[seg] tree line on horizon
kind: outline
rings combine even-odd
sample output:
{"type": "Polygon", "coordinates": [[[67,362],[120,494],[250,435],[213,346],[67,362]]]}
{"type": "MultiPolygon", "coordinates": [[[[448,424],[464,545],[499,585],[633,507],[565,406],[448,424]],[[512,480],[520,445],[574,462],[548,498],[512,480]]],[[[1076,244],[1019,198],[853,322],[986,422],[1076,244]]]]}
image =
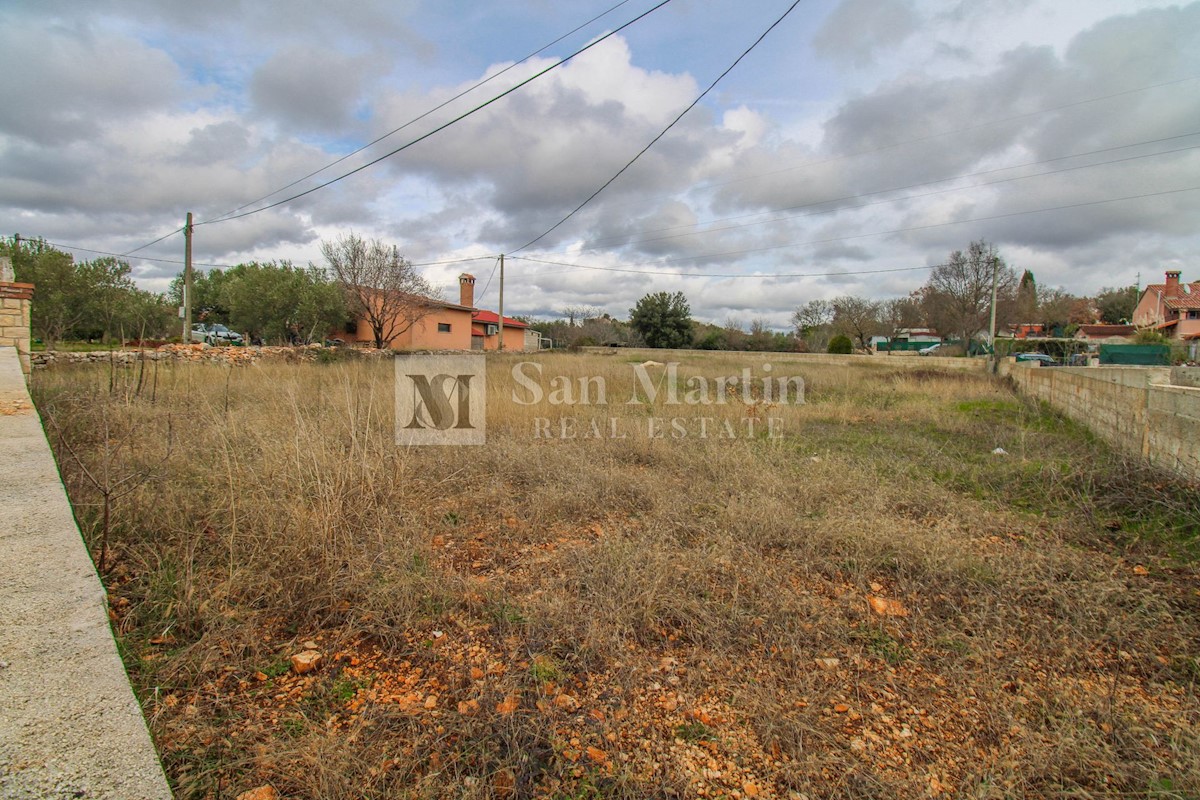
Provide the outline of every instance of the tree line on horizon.
{"type": "MultiPolygon", "coordinates": [[[[558,346],[619,345],[745,351],[826,351],[834,337],[843,336],[865,350],[874,336],[893,338],[904,329],[931,328],[945,338],[968,342],[989,325],[993,273],[997,283],[997,334],[1012,323],[1041,324],[1046,331],[1069,337],[1080,324],[1129,322],[1138,299],[1136,287],[1105,288],[1093,297],[1080,297],[1058,288],[1040,288],[1029,270],[1018,275],[993,244],[980,240],[952,253],[945,263],[933,268],[925,285],[907,296],[883,300],[851,295],[809,300],[794,310],[791,331],[772,330],[762,318],[718,324],[695,321],[683,292],[657,292],[642,296],[625,321],[584,305],[566,306],[557,320],[524,319],[558,346]]],[[[438,299],[438,294],[391,245],[350,235],[321,244],[327,266],[300,266],[286,260],[247,263],[193,272],[193,320],[222,323],[259,341],[278,344],[319,341],[351,320],[365,319],[377,346],[386,346],[427,312],[420,298],[438,299]]],[[[182,274],[177,276],[164,294],[137,288],[128,263],[112,256],[80,261],[40,239],[0,239],[0,256],[11,256],[17,280],[36,284],[31,318],[34,336],[49,347],[66,340],[113,342],[177,339],[181,335],[182,274]]]]}
{"type": "Polygon", "coordinates": [[[981,239],[951,253],[946,262],[933,268],[925,285],[906,296],[884,300],[852,295],[806,301],[793,312],[791,331],[774,331],[761,319],[751,320],[748,326],[731,319],[720,325],[693,321],[683,292],[646,294],[631,311],[628,324],[586,307],[568,307],[559,321],[534,323],[535,328],[565,345],[644,344],[648,346],[743,351],[823,352],[843,337],[853,347],[868,349],[874,336],[894,339],[905,330],[931,329],[944,338],[968,344],[990,326],[993,277],[996,285],[996,332],[1001,337],[1009,324],[1041,325],[1044,332],[1070,338],[1082,324],[1129,324],[1139,297],[1136,286],[1105,288],[1093,297],[1076,296],[1060,288],[1039,288],[1033,273],[1025,269],[1019,276],[993,245],[981,239]]]}

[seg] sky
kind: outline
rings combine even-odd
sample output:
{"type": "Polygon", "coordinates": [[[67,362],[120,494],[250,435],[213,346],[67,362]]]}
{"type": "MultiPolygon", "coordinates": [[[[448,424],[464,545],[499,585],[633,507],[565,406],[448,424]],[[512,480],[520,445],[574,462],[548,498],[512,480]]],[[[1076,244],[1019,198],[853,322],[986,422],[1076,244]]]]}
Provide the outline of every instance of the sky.
{"type": "Polygon", "coordinates": [[[628,0],[508,0],[363,0],[339,5],[309,0],[90,0],[2,0],[0,15],[0,233],[44,238],[84,258],[126,253],[140,287],[162,292],[181,268],[185,214],[194,213],[194,261],[201,266],[281,259],[321,265],[320,243],[351,234],[394,244],[448,300],[458,299],[457,275],[476,274],[476,305],[496,308],[498,254],[505,253],[505,313],[555,319],[567,307],[589,306],[623,319],[646,292],[683,291],[700,321],[786,328],[796,307],[848,293],[883,300],[915,291],[951,252],[981,238],[994,243],[1012,268],[1032,270],[1039,284],[1087,295],[1107,286],[1160,282],[1166,268],[1200,280],[1200,5],[1123,0],[801,0],[722,0],[628,0]],[[411,145],[326,187],[260,211],[407,145],[411,145]],[[577,213],[556,226],[661,134],[661,138],[577,213]],[[748,49],[748,54],[696,104],[697,98],[748,49]],[[532,77],[529,82],[455,123],[456,119],[532,77]],[[589,43],[591,48],[538,76],[589,43]]]}

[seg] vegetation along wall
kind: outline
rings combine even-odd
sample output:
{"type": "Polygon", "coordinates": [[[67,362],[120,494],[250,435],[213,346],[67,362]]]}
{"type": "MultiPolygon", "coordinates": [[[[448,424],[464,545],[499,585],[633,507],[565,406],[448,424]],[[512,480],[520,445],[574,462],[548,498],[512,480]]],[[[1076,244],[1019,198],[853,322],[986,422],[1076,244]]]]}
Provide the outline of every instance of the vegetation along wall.
{"type": "MultiPolygon", "coordinates": [[[[1087,427],[1122,450],[1143,456],[1153,465],[1194,480],[1200,480],[1200,390],[1193,385],[1172,385],[1172,370],[1165,368],[1044,368],[1021,364],[1004,364],[1002,370],[1007,372],[1021,391],[1046,403],[1087,427]]],[[[1187,379],[1182,373],[1177,373],[1180,384],[1187,379]]]]}

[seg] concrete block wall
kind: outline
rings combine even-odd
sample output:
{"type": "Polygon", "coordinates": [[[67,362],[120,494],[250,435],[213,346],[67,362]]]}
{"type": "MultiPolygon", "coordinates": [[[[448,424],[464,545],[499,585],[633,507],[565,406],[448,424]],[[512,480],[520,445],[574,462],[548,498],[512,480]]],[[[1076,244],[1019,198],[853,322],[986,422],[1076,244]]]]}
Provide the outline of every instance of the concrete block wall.
{"type": "Polygon", "coordinates": [[[1173,367],[1171,371],[1169,384],[1177,386],[1184,386],[1200,388],[1200,367],[1173,367]]]}
{"type": "Polygon", "coordinates": [[[0,462],[5,472],[0,484],[0,660],[0,799],[33,800],[44,798],[87,798],[91,800],[170,800],[171,793],[119,655],[109,623],[105,593],[80,534],[41,423],[11,347],[0,347],[0,462]]]}
{"type": "Polygon", "coordinates": [[[1191,480],[1200,480],[1200,388],[1170,385],[1171,370],[1167,368],[1114,367],[1110,368],[1044,368],[1026,364],[1002,365],[999,373],[1008,375],[1023,393],[1047,403],[1125,452],[1144,458],[1153,465],[1191,480]]]}

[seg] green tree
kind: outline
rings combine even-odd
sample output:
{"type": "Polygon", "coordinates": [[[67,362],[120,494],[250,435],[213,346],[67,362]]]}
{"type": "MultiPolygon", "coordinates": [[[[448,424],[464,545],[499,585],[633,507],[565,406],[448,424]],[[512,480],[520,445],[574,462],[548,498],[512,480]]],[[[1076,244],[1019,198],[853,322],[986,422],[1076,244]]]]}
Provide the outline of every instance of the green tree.
{"type": "Polygon", "coordinates": [[[658,348],[678,348],[688,346],[691,342],[691,329],[690,306],[682,293],[659,292],[645,295],[631,311],[631,324],[648,346],[658,348]]]}
{"type": "Polygon", "coordinates": [[[1101,289],[1095,299],[1095,304],[1099,314],[1101,322],[1109,324],[1128,324],[1132,319],[1134,310],[1139,299],[1136,286],[1131,285],[1126,287],[1114,288],[1106,287],[1101,289]]]}
{"type": "Polygon", "coordinates": [[[1032,323],[1040,321],[1036,319],[1041,300],[1034,275],[1030,270],[1026,269],[1021,276],[1017,290],[1015,311],[1016,323],[1032,323]]]}
{"type": "Polygon", "coordinates": [[[87,288],[72,256],[51,246],[43,240],[22,239],[18,246],[9,238],[0,254],[11,256],[17,281],[36,284],[31,310],[31,326],[33,335],[43,341],[48,349],[53,349],[57,343],[71,334],[87,316],[87,288]]]}
{"type": "Polygon", "coordinates": [[[172,304],[165,295],[138,289],[134,289],[127,295],[121,311],[119,323],[123,338],[154,339],[164,339],[180,335],[181,323],[177,315],[177,305],[172,304]]]}
{"type": "MultiPolygon", "coordinates": [[[[192,294],[191,303],[194,320],[229,324],[229,312],[224,291],[228,276],[227,271],[218,268],[214,268],[206,272],[197,270],[193,274],[192,294]]],[[[173,279],[168,291],[168,297],[176,307],[183,305],[183,289],[184,279],[181,273],[173,279]]]]}
{"type": "MultiPolygon", "coordinates": [[[[280,342],[322,340],[326,333],[343,325],[347,317],[345,298],[341,288],[321,269],[312,265],[306,268],[298,267],[287,261],[242,263],[226,270],[214,269],[207,273],[196,273],[193,278],[193,299],[197,317],[207,322],[221,322],[254,338],[280,342]]],[[[173,280],[170,293],[177,304],[182,292],[182,275],[173,280]]]]}
{"type": "Polygon", "coordinates": [[[853,344],[851,340],[848,336],[842,334],[838,334],[831,339],[828,346],[828,353],[835,354],[851,354],[853,351],[853,344]]]}
{"type": "Polygon", "coordinates": [[[833,318],[833,308],[830,302],[823,300],[811,300],[798,308],[793,315],[792,320],[797,336],[806,343],[809,349],[816,351],[826,347],[829,334],[829,328],[833,318]]]}
{"type": "Polygon", "coordinates": [[[1069,325],[1076,321],[1071,318],[1078,305],[1080,299],[1057,287],[1039,291],[1038,306],[1038,312],[1035,321],[1042,323],[1047,333],[1052,333],[1056,330],[1065,332],[1069,325]]]}
{"type": "Polygon", "coordinates": [[[131,276],[132,270],[129,264],[112,257],[106,257],[80,263],[76,267],[84,294],[82,301],[83,317],[78,324],[78,332],[82,338],[98,338],[102,341],[122,340],[126,332],[127,317],[137,289],[131,276]]]}

